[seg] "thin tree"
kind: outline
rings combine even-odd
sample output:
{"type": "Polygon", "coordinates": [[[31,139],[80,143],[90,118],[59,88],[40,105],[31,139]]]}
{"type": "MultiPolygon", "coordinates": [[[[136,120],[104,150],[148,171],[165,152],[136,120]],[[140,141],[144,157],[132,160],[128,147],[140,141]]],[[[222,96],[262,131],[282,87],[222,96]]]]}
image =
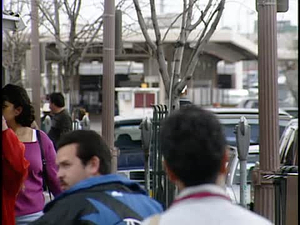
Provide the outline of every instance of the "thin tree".
{"type": "Polygon", "coordinates": [[[41,12],[41,16],[45,22],[42,24],[54,38],[58,52],[52,52],[58,60],[58,75],[63,81],[62,87],[59,88],[65,93],[69,93],[71,89],[72,79],[74,75],[78,75],[78,68],[80,63],[84,58],[89,48],[91,48],[94,41],[101,29],[103,22],[102,17],[102,13],[96,18],[88,23],[83,25],[80,28],[78,19],[79,19],[82,6],[82,0],[76,0],[71,1],[65,0],[53,0],[52,2],[48,1],[40,1],[39,8],[41,12]],[[67,18],[67,33],[65,28],[63,32],[62,31],[63,23],[62,25],[61,15],[65,15],[67,18]]]}
{"type": "Polygon", "coordinates": [[[200,0],[182,0],[182,12],[176,17],[174,21],[166,32],[163,37],[158,23],[155,0],[149,0],[149,4],[151,13],[151,19],[155,35],[155,40],[151,40],[139,1],[140,0],[133,0],[137,15],[139,24],[147,44],[150,48],[155,56],[159,66],[159,70],[169,99],[169,109],[171,110],[178,106],[180,94],[192,77],[200,56],[204,52],[202,51],[214,32],[220,20],[225,4],[225,0],[208,0],[206,5],[202,10],[199,4],[200,0]],[[164,44],[164,40],[168,34],[173,25],[180,17],[181,21],[181,26],[177,41],[174,46],[174,47],[171,71],[168,71],[165,55],[164,44]],[[182,68],[182,62],[186,44],[188,42],[189,35],[198,28],[202,28],[195,43],[193,51],[189,58],[188,63],[183,72],[182,68]]]}

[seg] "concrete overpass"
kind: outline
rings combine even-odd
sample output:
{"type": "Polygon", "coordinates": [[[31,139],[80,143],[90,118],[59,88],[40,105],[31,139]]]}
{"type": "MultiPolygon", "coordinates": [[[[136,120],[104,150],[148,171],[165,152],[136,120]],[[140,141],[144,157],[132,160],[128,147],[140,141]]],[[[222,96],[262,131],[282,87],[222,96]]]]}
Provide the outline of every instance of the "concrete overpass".
{"type": "MultiPolygon", "coordinates": [[[[229,30],[217,30],[213,35],[205,47],[203,54],[199,56],[199,62],[194,74],[194,86],[201,85],[209,80],[212,87],[216,87],[217,71],[217,63],[222,60],[231,63],[237,62],[243,60],[257,60],[257,45],[244,37],[229,30]]],[[[151,54],[143,36],[141,32],[130,33],[124,32],[122,37],[123,45],[123,49],[122,54],[116,55],[116,61],[130,61],[143,63],[145,80],[149,85],[151,87],[163,87],[159,74],[158,67],[155,59],[151,54]]],[[[88,72],[84,72],[85,68],[87,68],[88,63],[98,61],[99,73],[89,75],[101,75],[101,67],[103,56],[101,35],[95,40],[93,48],[89,49],[83,61],[79,67],[79,75],[86,76],[88,72]]],[[[165,39],[164,44],[165,54],[169,70],[171,67],[172,53],[180,31],[180,29],[171,29],[165,39]]],[[[58,52],[55,46],[55,43],[52,37],[47,37],[40,40],[46,45],[45,58],[47,63],[54,63],[59,59],[55,56],[58,52]]],[[[185,52],[182,69],[184,70],[187,61],[194,47],[200,32],[193,31],[190,35],[187,43],[185,47],[185,52]]],[[[154,40],[155,37],[154,30],[148,30],[150,37],[154,40]]],[[[161,102],[164,98],[164,89],[161,92],[161,102]]],[[[79,84],[75,85],[78,91],[74,91],[79,95],[79,84]]],[[[167,30],[161,29],[162,37],[167,30]]],[[[51,72],[50,71],[46,71],[46,75],[51,72]]],[[[90,66],[96,67],[95,63],[90,66]]],[[[79,102],[78,98],[75,102],[79,102]]]]}

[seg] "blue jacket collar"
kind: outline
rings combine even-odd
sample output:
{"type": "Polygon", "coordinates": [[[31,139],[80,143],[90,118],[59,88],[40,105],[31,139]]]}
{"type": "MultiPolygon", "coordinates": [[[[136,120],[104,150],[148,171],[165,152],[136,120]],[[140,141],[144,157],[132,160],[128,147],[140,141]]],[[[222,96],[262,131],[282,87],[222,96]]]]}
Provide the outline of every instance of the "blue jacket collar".
{"type": "Polygon", "coordinates": [[[89,178],[82,181],[81,181],[73,186],[68,190],[62,193],[61,195],[64,194],[68,194],[82,189],[86,189],[97,185],[112,183],[117,183],[115,182],[121,183],[130,188],[131,187],[135,186],[136,188],[138,185],[138,189],[143,193],[146,194],[146,193],[137,183],[130,180],[124,176],[116,174],[111,174],[107,175],[102,175],[94,177],[89,178]]]}
{"type": "Polygon", "coordinates": [[[70,188],[70,189],[63,192],[59,195],[52,201],[47,204],[44,210],[48,209],[58,200],[65,197],[66,196],[78,191],[86,189],[103,184],[116,183],[120,183],[126,186],[131,189],[137,190],[142,194],[146,194],[146,191],[142,189],[140,185],[137,183],[130,180],[124,176],[116,174],[111,174],[107,175],[102,175],[94,177],[89,178],[82,181],[81,181],[70,188]]]}

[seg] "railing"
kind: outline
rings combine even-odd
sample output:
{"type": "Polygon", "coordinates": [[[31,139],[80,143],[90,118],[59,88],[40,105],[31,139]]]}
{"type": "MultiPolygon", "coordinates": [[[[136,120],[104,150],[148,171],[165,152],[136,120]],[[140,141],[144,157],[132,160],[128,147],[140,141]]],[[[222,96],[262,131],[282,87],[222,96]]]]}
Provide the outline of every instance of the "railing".
{"type": "Polygon", "coordinates": [[[174,198],[175,186],[169,181],[163,168],[162,161],[163,155],[162,157],[160,134],[161,122],[168,114],[167,105],[154,105],[153,108],[152,133],[150,152],[150,156],[152,159],[153,164],[152,167],[152,190],[153,198],[159,201],[165,208],[169,207],[174,198]]]}

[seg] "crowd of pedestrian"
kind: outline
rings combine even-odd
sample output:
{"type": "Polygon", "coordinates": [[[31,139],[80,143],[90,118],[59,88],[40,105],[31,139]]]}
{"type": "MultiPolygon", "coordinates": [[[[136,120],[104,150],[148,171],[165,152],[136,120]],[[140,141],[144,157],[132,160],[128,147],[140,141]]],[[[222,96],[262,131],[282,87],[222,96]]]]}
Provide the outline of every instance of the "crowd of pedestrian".
{"type": "Polygon", "coordinates": [[[104,224],[108,225],[119,224],[165,225],[174,224],[239,224],[246,225],[250,224],[267,225],[272,224],[268,220],[250,211],[232,203],[226,193],[223,184],[228,158],[227,144],[220,123],[213,113],[195,106],[188,106],[175,111],[163,121],[160,138],[165,170],[170,180],[177,186],[179,193],[170,207],[164,211],[160,203],[150,197],[139,184],[123,176],[111,173],[111,151],[101,136],[92,130],[78,130],[72,131],[72,120],[65,107],[64,98],[61,93],[52,93],[49,97],[52,117],[51,128],[48,134],[38,129],[31,128],[35,120],[34,111],[26,90],[19,86],[8,84],[2,88],[2,163],[3,167],[2,202],[2,224],[9,225],[46,224],[51,225],[64,224],[104,224]],[[44,194],[47,189],[55,198],[45,205],[45,198],[44,194]]]}

